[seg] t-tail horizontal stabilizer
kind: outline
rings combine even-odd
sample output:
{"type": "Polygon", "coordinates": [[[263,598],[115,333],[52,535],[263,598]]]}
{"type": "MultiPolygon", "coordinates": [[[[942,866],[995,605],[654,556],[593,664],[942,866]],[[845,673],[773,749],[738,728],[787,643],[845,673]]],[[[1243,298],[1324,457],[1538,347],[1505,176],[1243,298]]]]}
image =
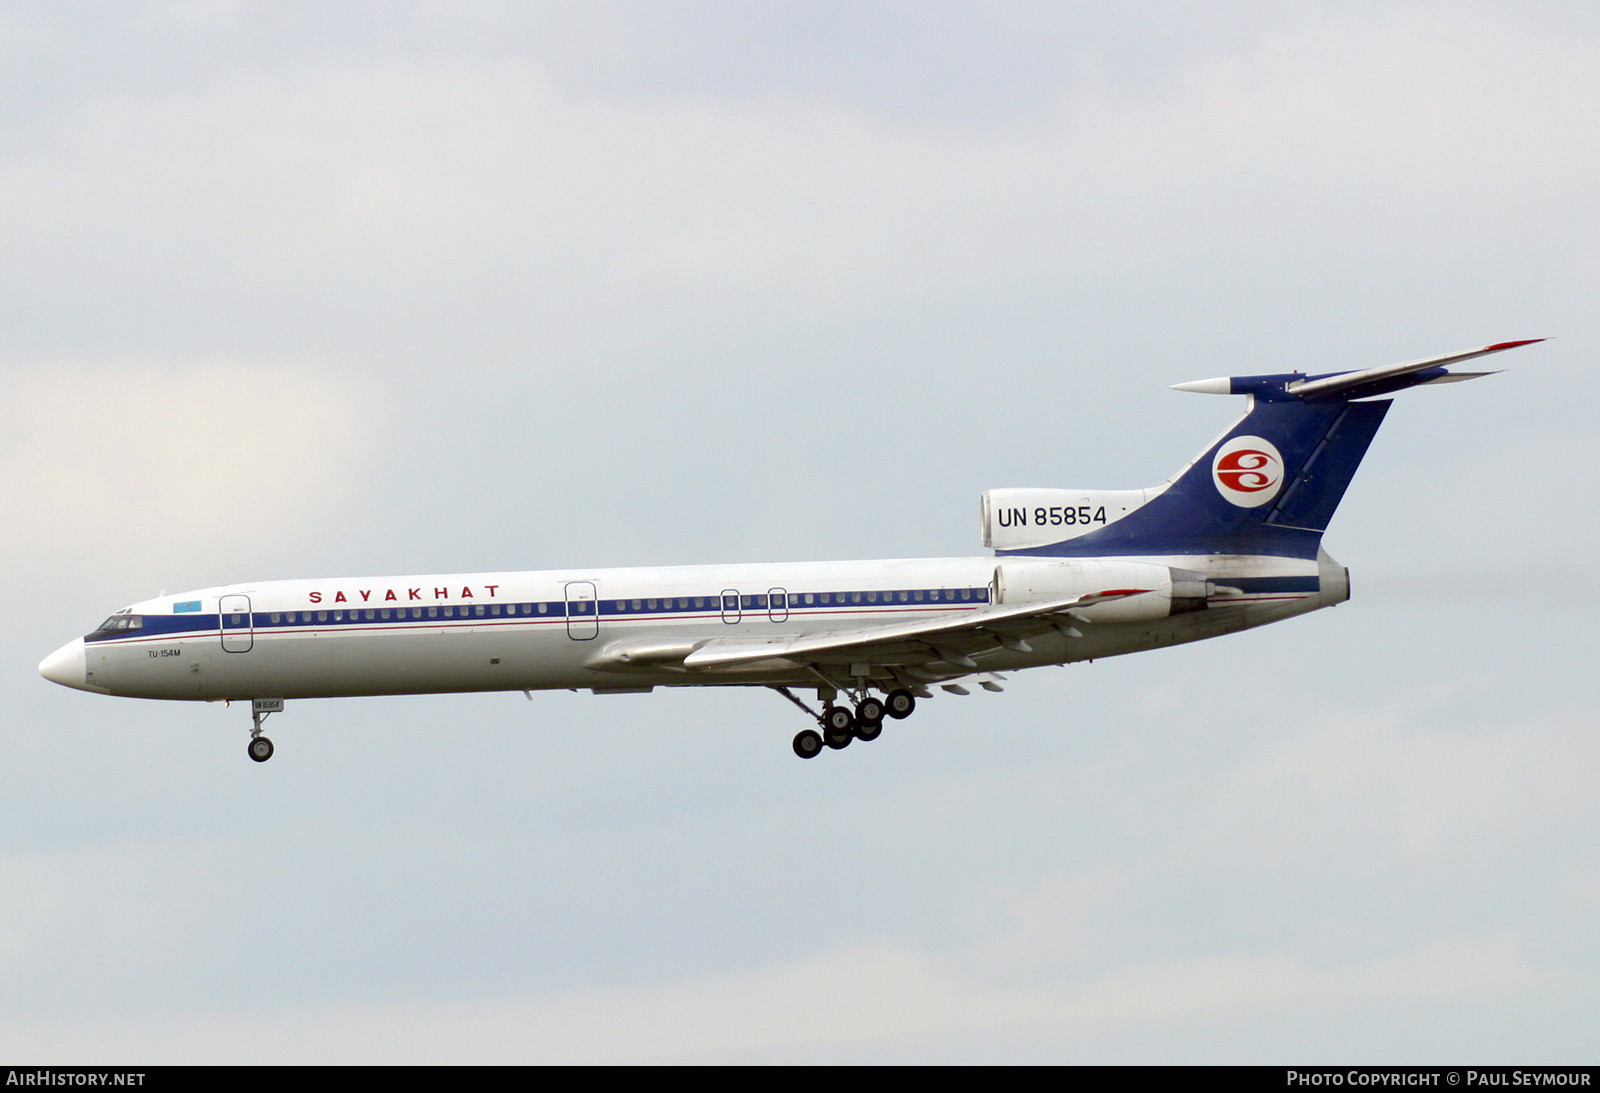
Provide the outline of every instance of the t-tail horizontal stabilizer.
{"type": "Polygon", "coordinates": [[[1248,411],[1223,436],[1164,484],[1144,490],[1005,489],[989,491],[983,497],[983,538],[998,554],[1067,557],[1247,555],[1316,560],[1321,537],[1390,406],[1384,395],[1415,386],[1472,379],[1489,373],[1448,371],[1449,365],[1543,340],[1530,338],[1390,366],[1310,376],[1299,372],[1202,380],[1176,385],[1177,390],[1250,396],[1248,411]]]}
{"type": "Polygon", "coordinates": [[[1460,381],[1495,374],[1491,372],[1449,372],[1446,366],[1510,349],[1539,342],[1546,339],[1530,339],[1507,342],[1426,359],[1369,369],[1308,376],[1301,373],[1216,378],[1173,385],[1173,389],[1197,393],[1247,394],[1266,401],[1307,400],[1335,398],[1349,400],[1372,397],[1424,384],[1460,381]]]}

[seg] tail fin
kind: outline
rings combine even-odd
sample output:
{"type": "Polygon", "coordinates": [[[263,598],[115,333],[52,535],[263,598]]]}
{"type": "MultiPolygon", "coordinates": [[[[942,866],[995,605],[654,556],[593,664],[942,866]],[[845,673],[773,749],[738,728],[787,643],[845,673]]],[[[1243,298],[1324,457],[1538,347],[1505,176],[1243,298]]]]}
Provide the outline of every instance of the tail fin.
{"type": "Polygon", "coordinates": [[[1476,378],[1490,373],[1450,373],[1449,364],[1530,343],[1518,341],[1393,366],[1315,376],[1296,373],[1215,379],[1177,385],[1179,390],[1249,395],[1251,402],[1244,417],[1179,473],[1157,488],[1133,491],[995,490],[983,497],[984,542],[1000,555],[1071,556],[1245,554],[1315,559],[1322,535],[1391,404],[1389,399],[1366,400],[1414,386],[1476,378]]]}

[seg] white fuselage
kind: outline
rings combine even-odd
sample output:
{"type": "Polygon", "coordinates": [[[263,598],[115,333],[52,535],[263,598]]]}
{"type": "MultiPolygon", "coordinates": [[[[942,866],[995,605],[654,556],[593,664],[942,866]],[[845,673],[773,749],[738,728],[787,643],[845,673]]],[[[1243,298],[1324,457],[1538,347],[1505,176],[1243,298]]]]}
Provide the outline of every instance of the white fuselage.
{"type": "Polygon", "coordinates": [[[112,617],[138,622],[129,630],[101,629],[58,650],[40,669],[55,682],[112,695],[193,700],[318,697],[564,688],[621,691],[690,685],[819,685],[854,675],[848,654],[832,666],[824,655],[800,664],[780,659],[701,669],[685,665],[683,652],[723,639],[816,634],[979,612],[994,605],[1047,600],[1078,582],[1086,589],[1127,582],[1134,569],[1173,566],[1203,573],[1218,586],[1199,608],[1167,615],[1165,602],[1140,610],[1154,592],[1086,611],[1088,626],[974,652],[979,672],[1003,671],[1121,654],[1245,629],[1339,602],[1349,594],[1344,572],[1325,555],[1319,560],[1227,556],[1057,561],[995,557],[521,572],[267,582],[210,588],[135,604],[112,617]]]}

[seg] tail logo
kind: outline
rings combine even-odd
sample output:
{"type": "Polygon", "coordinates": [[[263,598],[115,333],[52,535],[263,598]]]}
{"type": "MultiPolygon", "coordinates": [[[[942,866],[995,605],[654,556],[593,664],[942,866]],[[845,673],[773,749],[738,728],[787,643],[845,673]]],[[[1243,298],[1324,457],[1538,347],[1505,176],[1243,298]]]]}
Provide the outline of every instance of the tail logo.
{"type": "Polygon", "coordinates": [[[1232,504],[1244,508],[1254,508],[1266,504],[1276,497],[1283,483],[1284,465],[1278,449],[1268,440],[1255,436],[1235,436],[1219,447],[1213,463],[1213,480],[1220,494],[1232,504]]]}

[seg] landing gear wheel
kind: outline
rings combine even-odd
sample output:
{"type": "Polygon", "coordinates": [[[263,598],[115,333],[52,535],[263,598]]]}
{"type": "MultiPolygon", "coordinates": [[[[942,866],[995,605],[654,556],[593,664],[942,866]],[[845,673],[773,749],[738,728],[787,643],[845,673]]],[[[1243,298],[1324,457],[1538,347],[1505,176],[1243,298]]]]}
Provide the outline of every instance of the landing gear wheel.
{"type": "Polygon", "coordinates": [[[887,694],[885,701],[886,711],[889,716],[897,720],[906,718],[915,710],[916,700],[914,696],[909,690],[898,689],[887,694]]]}
{"type": "Polygon", "coordinates": [[[856,707],[856,717],[860,727],[864,728],[869,725],[877,726],[881,724],[886,712],[886,708],[884,702],[874,697],[866,697],[856,707]]]}
{"type": "Polygon", "coordinates": [[[823,738],[816,730],[807,729],[802,731],[795,736],[793,743],[793,750],[798,757],[805,759],[813,758],[820,753],[823,747],[823,738]]]}
{"type": "Polygon", "coordinates": [[[857,727],[855,716],[848,708],[836,706],[831,706],[824,710],[821,720],[824,740],[829,747],[837,750],[848,746],[855,735],[857,727]]]}
{"type": "Polygon", "coordinates": [[[862,741],[872,741],[880,736],[883,728],[881,721],[860,722],[857,727],[855,736],[862,741]]]}
{"type": "Polygon", "coordinates": [[[248,746],[248,754],[252,760],[259,763],[264,762],[271,758],[274,752],[274,746],[270,740],[263,735],[252,739],[248,746]]]}

